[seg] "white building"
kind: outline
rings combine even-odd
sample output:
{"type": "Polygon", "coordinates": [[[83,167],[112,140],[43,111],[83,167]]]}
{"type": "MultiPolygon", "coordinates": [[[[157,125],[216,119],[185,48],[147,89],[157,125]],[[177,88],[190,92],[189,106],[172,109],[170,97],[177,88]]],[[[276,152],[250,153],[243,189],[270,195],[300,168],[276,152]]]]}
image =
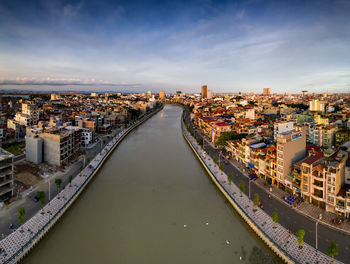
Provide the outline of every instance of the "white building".
{"type": "Polygon", "coordinates": [[[250,119],[253,120],[255,119],[255,110],[254,108],[252,109],[248,109],[247,108],[245,117],[250,119]]]}
{"type": "Polygon", "coordinates": [[[82,146],[86,146],[90,145],[93,141],[93,133],[90,129],[86,128],[82,128],[82,133],[81,138],[82,146]]]}
{"type": "Polygon", "coordinates": [[[291,131],[294,129],[294,123],[292,122],[282,122],[278,123],[275,123],[274,126],[274,139],[276,142],[277,138],[277,135],[283,133],[291,131]]]}
{"type": "Polygon", "coordinates": [[[16,113],[15,117],[14,119],[21,125],[28,126],[35,125],[38,123],[39,119],[39,111],[37,105],[36,105],[33,103],[22,103],[22,112],[20,113],[16,113]]]}

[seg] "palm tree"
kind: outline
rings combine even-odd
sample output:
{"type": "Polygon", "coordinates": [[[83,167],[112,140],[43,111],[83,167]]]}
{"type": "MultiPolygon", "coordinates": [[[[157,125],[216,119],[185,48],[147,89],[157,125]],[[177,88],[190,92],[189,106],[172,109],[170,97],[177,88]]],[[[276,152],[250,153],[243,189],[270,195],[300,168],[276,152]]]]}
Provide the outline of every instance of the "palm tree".
{"type": "Polygon", "coordinates": [[[276,228],[277,226],[276,227],[278,220],[278,216],[277,212],[273,212],[272,215],[272,219],[274,223],[274,227],[272,228],[276,228]]]}
{"type": "Polygon", "coordinates": [[[254,206],[254,211],[258,210],[257,209],[257,207],[259,203],[259,195],[256,193],[255,193],[253,202],[254,206]]]}
{"type": "Polygon", "coordinates": [[[331,241],[331,243],[328,248],[326,252],[327,255],[331,257],[332,257],[332,263],[334,263],[334,256],[338,255],[338,244],[337,244],[333,241],[331,241]]]}
{"type": "Polygon", "coordinates": [[[227,176],[228,181],[231,186],[232,180],[233,182],[233,177],[234,177],[232,173],[229,173],[227,176]]]}
{"type": "Polygon", "coordinates": [[[304,241],[303,240],[303,239],[305,235],[305,231],[302,229],[301,229],[296,232],[296,233],[299,246],[299,249],[301,249],[304,241]]]}
{"type": "Polygon", "coordinates": [[[23,225],[25,221],[24,220],[24,216],[25,218],[26,211],[24,207],[20,207],[19,209],[18,207],[18,220],[19,222],[22,226],[21,230],[19,231],[23,232],[23,225]]]}
{"type": "Polygon", "coordinates": [[[70,187],[71,187],[72,179],[73,178],[72,175],[70,175],[68,180],[69,180],[70,187]]]}
{"type": "Polygon", "coordinates": [[[244,193],[245,188],[245,184],[242,180],[238,185],[238,186],[240,190],[241,198],[242,196],[243,191],[244,193]]]}
{"type": "Polygon", "coordinates": [[[62,183],[62,179],[58,178],[56,179],[55,180],[55,184],[57,185],[58,191],[58,199],[60,199],[59,195],[60,191],[60,186],[62,183]]]}
{"type": "Polygon", "coordinates": [[[46,193],[43,191],[38,191],[37,194],[37,196],[41,204],[42,212],[40,213],[44,214],[44,210],[43,209],[45,205],[46,201],[45,202],[46,197],[46,193]]]}

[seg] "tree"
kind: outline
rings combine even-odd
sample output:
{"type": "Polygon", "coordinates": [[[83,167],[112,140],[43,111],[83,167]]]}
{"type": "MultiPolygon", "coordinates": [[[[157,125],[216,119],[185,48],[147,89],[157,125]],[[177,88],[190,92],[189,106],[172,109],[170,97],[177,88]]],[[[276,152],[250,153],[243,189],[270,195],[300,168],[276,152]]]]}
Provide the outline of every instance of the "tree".
{"type": "Polygon", "coordinates": [[[96,151],[93,152],[94,157],[96,157],[96,151]]]}
{"type": "Polygon", "coordinates": [[[333,241],[331,241],[331,243],[328,248],[326,252],[327,255],[331,257],[332,257],[332,263],[334,263],[334,256],[337,256],[338,254],[338,244],[337,244],[333,241]]]}
{"type": "Polygon", "coordinates": [[[234,177],[232,173],[229,173],[227,176],[228,181],[231,186],[232,180],[233,182],[233,177],[234,177]]]}
{"type": "Polygon", "coordinates": [[[238,186],[240,190],[241,198],[242,196],[243,191],[244,193],[245,188],[245,184],[242,180],[238,185],[238,186]]]}
{"type": "Polygon", "coordinates": [[[278,217],[279,219],[277,212],[273,212],[272,215],[272,219],[274,223],[274,227],[272,228],[276,228],[278,226],[276,226],[278,221],[278,217]]]}
{"type": "Polygon", "coordinates": [[[224,167],[225,167],[223,163],[222,162],[219,166],[220,170],[223,171],[224,171],[224,167]]]}
{"type": "MultiPolygon", "coordinates": [[[[24,207],[20,207],[19,209],[18,207],[18,220],[21,225],[25,224],[23,223],[25,222],[24,219],[26,212],[24,207]]],[[[23,232],[23,225],[21,229],[20,231],[23,232]]]]}
{"type": "Polygon", "coordinates": [[[246,137],[248,135],[246,134],[238,134],[234,131],[229,131],[231,132],[225,132],[221,133],[220,137],[218,139],[218,145],[222,146],[226,146],[225,145],[228,140],[237,140],[235,139],[241,140],[241,139],[246,137]]]}
{"type": "Polygon", "coordinates": [[[88,156],[87,161],[89,164],[91,160],[88,156]]]}
{"type": "Polygon", "coordinates": [[[58,200],[60,197],[59,196],[60,190],[60,186],[62,183],[62,179],[58,178],[56,179],[55,180],[55,184],[57,185],[58,191],[58,200]]]}
{"type": "Polygon", "coordinates": [[[214,156],[213,160],[216,165],[217,163],[217,158],[215,157],[214,156]]]}
{"type": "Polygon", "coordinates": [[[259,197],[258,193],[255,193],[254,196],[253,205],[254,203],[254,210],[256,210],[259,203],[259,197]]]}
{"type": "Polygon", "coordinates": [[[300,250],[301,249],[304,241],[303,240],[305,235],[305,231],[303,229],[299,229],[296,233],[299,246],[300,250]]]}
{"type": "Polygon", "coordinates": [[[37,194],[37,196],[41,204],[42,212],[41,211],[42,215],[44,213],[43,209],[45,205],[46,201],[45,202],[46,198],[46,193],[43,191],[38,191],[37,194]]]}
{"type": "Polygon", "coordinates": [[[72,175],[70,175],[68,180],[69,180],[70,187],[71,187],[72,177],[73,179],[72,175]]]}

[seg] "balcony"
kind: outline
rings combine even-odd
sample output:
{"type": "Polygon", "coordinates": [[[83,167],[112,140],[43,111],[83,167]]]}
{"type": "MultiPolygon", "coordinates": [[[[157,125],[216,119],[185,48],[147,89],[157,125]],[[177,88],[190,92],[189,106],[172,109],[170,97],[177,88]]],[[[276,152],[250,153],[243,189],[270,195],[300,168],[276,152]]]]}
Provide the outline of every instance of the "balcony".
{"type": "Polygon", "coordinates": [[[316,188],[321,189],[319,188],[323,189],[323,182],[321,181],[316,181],[316,179],[313,183],[313,186],[316,188]]]}

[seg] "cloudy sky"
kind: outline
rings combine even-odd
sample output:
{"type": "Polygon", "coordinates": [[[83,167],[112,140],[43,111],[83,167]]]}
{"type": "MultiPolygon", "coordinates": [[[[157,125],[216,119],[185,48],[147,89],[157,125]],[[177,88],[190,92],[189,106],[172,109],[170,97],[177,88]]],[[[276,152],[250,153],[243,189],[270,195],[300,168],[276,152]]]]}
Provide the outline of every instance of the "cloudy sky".
{"type": "Polygon", "coordinates": [[[55,85],[56,89],[67,89],[67,83],[100,89],[117,90],[122,87],[130,91],[142,89],[195,92],[204,84],[215,92],[261,92],[263,87],[271,87],[272,92],[299,92],[304,89],[313,92],[350,92],[350,0],[264,1],[257,0],[237,1],[212,1],[208,0],[188,1],[132,1],[86,0],[76,1],[42,0],[36,1],[0,0],[0,90],[10,84],[19,89],[49,85],[55,85]]]}

